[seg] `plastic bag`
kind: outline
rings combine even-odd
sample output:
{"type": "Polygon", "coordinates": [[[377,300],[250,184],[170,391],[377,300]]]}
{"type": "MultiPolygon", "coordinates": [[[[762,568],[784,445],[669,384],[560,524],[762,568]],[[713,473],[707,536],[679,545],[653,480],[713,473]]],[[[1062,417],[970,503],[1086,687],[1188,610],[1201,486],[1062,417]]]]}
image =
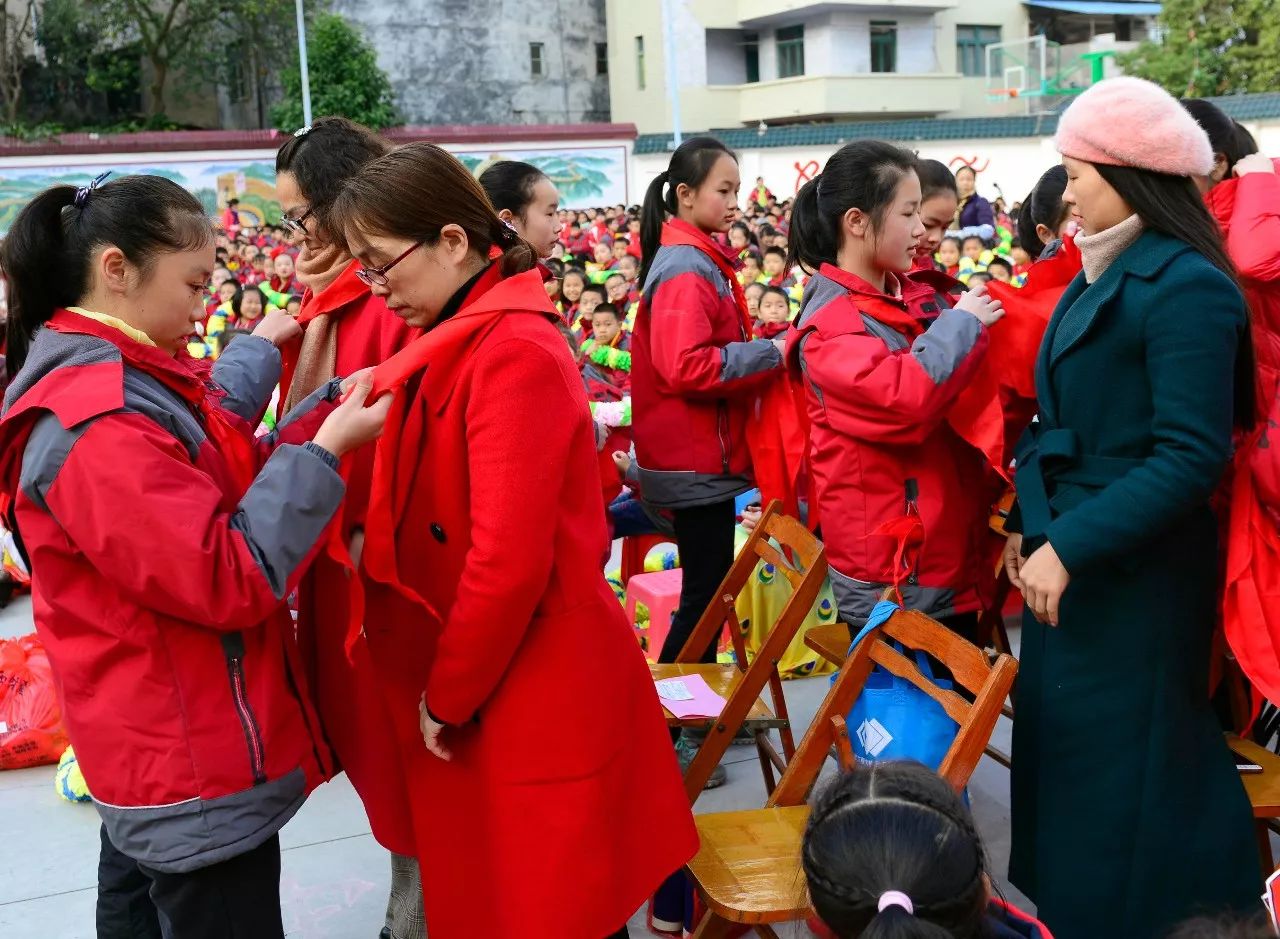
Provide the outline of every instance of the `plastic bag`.
{"type": "Polygon", "coordinates": [[[37,637],[33,634],[15,639],[0,640],[0,770],[21,768],[56,763],[69,742],[61,721],[61,711],[47,655],[37,637]]]}

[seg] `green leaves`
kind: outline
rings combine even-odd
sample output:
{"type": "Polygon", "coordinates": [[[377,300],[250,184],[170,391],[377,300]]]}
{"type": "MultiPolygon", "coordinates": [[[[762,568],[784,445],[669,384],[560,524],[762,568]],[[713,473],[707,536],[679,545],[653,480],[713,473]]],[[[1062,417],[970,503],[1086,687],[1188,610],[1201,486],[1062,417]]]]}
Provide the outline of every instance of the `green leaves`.
{"type": "Polygon", "coordinates": [[[1164,0],[1159,22],[1164,32],[1163,42],[1144,42],[1134,51],[1117,58],[1126,73],[1155,81],[1177,97],[1195,97],[1275,90],[1280,83],[1280,2],[1276,0],[1164,0]]]}
{"type": "MultiPolygon", "coordinates": [[[[381,129],[398,123],[390,81],[378,65],[374,51],[365,38],[342,17],[331,14],[316,15],[308,28],[308,60],[313,116],[343,116],[375,129],[381,129]]],[[[296,130],[303,123],[300,69],[296,53],[282,74],[284,101],[272,109],[272,117],[277,127],[286,131],[296,130]]]]}

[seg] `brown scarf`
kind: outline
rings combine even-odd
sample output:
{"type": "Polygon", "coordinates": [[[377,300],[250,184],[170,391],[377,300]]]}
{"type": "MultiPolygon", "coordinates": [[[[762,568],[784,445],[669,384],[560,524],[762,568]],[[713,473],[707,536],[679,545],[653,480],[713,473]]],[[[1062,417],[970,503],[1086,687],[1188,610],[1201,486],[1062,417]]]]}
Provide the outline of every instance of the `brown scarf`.
{"type": "Polygon", "coordinates": [[[1144,224],[1138,215],[1134,214],[1110,228],[1092,235],[1076,235],[1075,244],[1079,248],[1087,283],[1092,284],[1098,280],[1116,258],[1126,250],[1143,234],[1144,224]]]}
{"type": "MultiPolygon", "coordinates": [[[[318,388],[336,375],[337,341],[337,320],[328,313],[320,313],[306,321],[297,364],[282,410],[284,415],[318,388]]],[[[308,301],[313,304],[326,289],[334,283],[350,263],[350,257],[338,247],[331,245],[321,251],[313,253],[303,246],[296,263],[297,279],[309,292],[308,301]]],[[[300,315],[300,322],[306,315],[305,306],[300,315]]]]}

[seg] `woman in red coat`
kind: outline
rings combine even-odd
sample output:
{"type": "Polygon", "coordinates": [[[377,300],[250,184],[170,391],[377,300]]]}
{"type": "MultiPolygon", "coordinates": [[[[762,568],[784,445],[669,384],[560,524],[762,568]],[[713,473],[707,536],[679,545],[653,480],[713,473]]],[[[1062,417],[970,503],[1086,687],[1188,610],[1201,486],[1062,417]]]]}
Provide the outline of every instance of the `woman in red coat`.
{"type": "Polygon", "coordinates": [[[643,656],[608,585],[597,570],[608,540],[599,493],[580,482],[597,472],[594,432],[582,383],[535,265],[535,251],[498,220],[476,181],[456,159],[435,145],[412,143],[368,164],[348,185],[333,208],[366,280],[396,314],[428,332],[377,370],[375,390],[403,385],[387,423],[391,434],[378,449],[362,564],[371,585],[363,625],[400,743],[403,777],[411,794],[429,933],[435,939],[511,936],[588,939],[613,935],[663,879],[696,851],[696,834],[667,731],[643,656]]]}
{"type": "MultiPolygon", "coordinates": [[[[348,374],[383,362],[417,334],[387,308],[356,275],[360,265],[331,237],[327,215],[341,186],[361,167],[387,151],[387,143],[371,131],[341,117],[325,117],[286,142],[277,155],[277,191],[285,227],[300,250],[296,273],[306,288],[298,320],[305,330],[301,341],[286,345],[281,389],[282,413],[290,413],[311,391],[337,374],[348,374]]],[[[356,600],[340,563],[327,554],[320,556],[299,590],[299,639],[322,724],[341,765],[365,805],[374,838],[392,853],[392,892],[386,927],[392,939],[417,939],[421,934],[420,889],[412,858],[416,854],[407,802],[398,773],[385,771],[396,758],[396,748],[366,649],[361,643],[344,653],[347,611],[356,600]]],[[[349,495],[344,505],[341,534],[344,546],[358,557],[373,470],[373,447],[366,447],[351,456],[346,467],[349,495]]]]}

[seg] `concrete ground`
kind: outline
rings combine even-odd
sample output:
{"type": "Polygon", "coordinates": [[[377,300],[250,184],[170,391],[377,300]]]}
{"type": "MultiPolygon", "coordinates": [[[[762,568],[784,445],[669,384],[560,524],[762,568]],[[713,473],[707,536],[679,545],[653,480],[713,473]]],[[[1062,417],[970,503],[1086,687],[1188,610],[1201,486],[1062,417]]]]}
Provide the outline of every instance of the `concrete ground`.
{"type": "MultiPolygon", "coordinates": [[[[99,820],[91,804],[69,804],[54,794],[52,766],[0,773],[0,935],[6,939],[93,939],[99,820]]],[[[375,939],[382,925],[389,884],[389,856],[372,838],[361,804],[344,775],[320,788],[281,833],[283,850],[282,901],[287,935],[301,939],[375,939]]],[[[984,757],[970,784],[971,803],[991,858],[992,874],[1009,900],[1029,911],[1033,907],[1004,881],[1009,849],[1009,794],[1007,770],[984,757]]],[[[733,747],[727,756],[728,784],[703,795],[695,809],[700,813],[759,807],[766,797],[754,747],[733,747]]],[[[784,688],[799,740],[829,686],[826,677],[788,682],[784,688]]],[[[31,632],[30,602],[24,597],[0,613],[0,638],[31,632]]],[[[1003,719],[993,739],[1007,752],[1010,727],[1003,719]]],[[[648,936],[642,911],[631,922],[632,937],[648,936]]],[[[782,935],[799,937],[811,935],[803,926],[782,935]]]]}

